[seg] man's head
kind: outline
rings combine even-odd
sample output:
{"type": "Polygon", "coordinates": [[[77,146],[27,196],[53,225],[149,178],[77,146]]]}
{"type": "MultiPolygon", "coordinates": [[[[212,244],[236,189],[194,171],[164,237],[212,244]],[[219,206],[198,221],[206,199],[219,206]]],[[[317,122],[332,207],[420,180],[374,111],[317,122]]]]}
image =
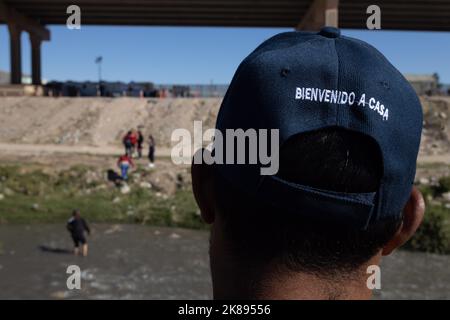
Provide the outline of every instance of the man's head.
{"type": "Polygon", "coordinates": [[[72,212],[72,216],[76,218],[79,218],[80,216],[80,210],[78,209],[74,209],[72,212]]]}
{"type": "Polygon", "coordinates": [[[421,106],[413,90],[396,69],[375,49],[360,41],[340,36],[337,29],[325,28],[319,34],[305,33],[285,33],[266,41],[244,60],[235,75],[219,112],[216,128],[221,132],[231,129],[277,129],[280,137],[279,169],[275,176],[261,176],[259,169],[262,165],[233,164],[193,165],[192,172],[194,193],[205,221],[212,224],[210,255],[215,298],[353,298],[370,296],[366,284],[368,265],[378,264],[382,254],[388,254],[408,240],[419,226],[424,212],[423,200],[419,192],[412,187],[422,124],[421,106]]]}
{"type": "MultiPolygon", "coordinates": [[[[331,221],[307,218],[301,212],[293,213],[244,193],[227,181],[214,166],[199,164],[192,167],[194,191],[204,220],[212,224],[211,247],[210,254],[215,296],[219,298],[245,298],[254,297],[269,298],[273,297],[288,298],[291,292],[274,292],[277,288],[264,288],[272,281],[285,275],[305,275],[324,280],[327,286],[320,285],[317,292],[308,292],[304,297],[346,298],[349,293],[343,292],[348,285],[356,282],[365,285],[367,265],[378,264],[381,255],[387,255],[407,241],[414,233],[420,224],[424,213],[424,202],[419,192],[414,188],[404,210],[399,217],[376,222],[364,230],[357,229],[331,221]],[[240,285],[233,284],[236,280],[240,285]]],[[[378,189],[382,170],[379,154],[369,138],[353,132],[332,128],[294,136],[280,149],[280,168],[277,176],[291,182],[339,192],[370,192],[378,189]]],[[[298,286],[307,287],[307,279],[298,286]]]]}

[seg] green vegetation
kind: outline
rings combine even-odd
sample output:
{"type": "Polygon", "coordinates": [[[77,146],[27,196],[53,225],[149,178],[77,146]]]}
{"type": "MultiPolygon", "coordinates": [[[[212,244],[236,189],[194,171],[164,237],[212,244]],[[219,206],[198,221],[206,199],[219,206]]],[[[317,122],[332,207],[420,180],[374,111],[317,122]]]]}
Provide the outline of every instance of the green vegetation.
{"type": "Polygon", "coordinates": [[[440,177],[438,184],[439,182],[438,186],[437,190],[436,190],[439,195],[440,192],[440,194],[448,192],[450,192],[450,176],[440,177]]]}
{"type": "Polygon", "coordinates": [[[441,206],[432,205],[427,207],[426,213],[422,224],[412,239],[404,246],[409,249],[443,254],[450,254],[450,217],[449,210],[441,206]]]}
{"type": "Polygon", "coordinates": [[[74,208],[79,208],[88,221],[95,222],[139,223],[163,226],[171,226],[193,228],[205,228],[200,217],[191,191],[186,187],[179,187],[174,195],[169,196],[155,190],[141,187],[130,181],[131,193],[124,194],[111,182],[107,182],[104,176],[99,179],[90,179],[85,177],[91,169],[79,166],[53,174],[47,174],[40,170],[22,173],[19,167],[9,166],[0,168],[0,194],[4,196],[0,201],[0,223],[62,223],[66,221],[74,208]]]}
{"type": "Polygon", "coordinates": [[[442,194],[449,192],[450,192],[450,176],[444,176],[439,179],[437,185],[420,185],[419,188],[428,204],[430,199],[438,198],[442,196],[442,194]]]}
{"type": "MultiPolygon", "coordinates": [[[[122,194],[119,188],[112,183],[107,181],[104,173],[100,173],[89,167],[78,166],[62,171],[49,174],[39,169],[32,169],[15,166],[0,166],[0,223],[65,223],[74,208],[79,208],[84,216],[91,222],[137,223],[150,225],[163,226],[183,227],[197,229],[203,229],[207,226],[202,222],[189,185],[179,185],[175,193],[168,195],[154,187],[150,188],[141,187],[136,177],[145,173],[142,168],[137,170],[130,176],[131,193],[122,194]]],[[[450,253],[450,209],[446,208],[443,203],[436,201],[443,193],[450,191],[450,177],[439,179],[439,184],[435,186],[420,186],[427,203],[427,208],[423,224],[411,241],[406,244],[407,249],[439,253],[450,253]]]]}
{"type": "Polygon", "coordinates": [[[435,198],[439,198],[442,194],[450,190],[450,177],[444,177],[439,180],[439,184],[436,186],[418,186],[424,196],[426,204],[426,210],[423,222],[412,239],[404,247],[408,249],[422,251],[445,254],[450,254],[450,209],[447,208],[441,203],[434,201],[435,198]]]}

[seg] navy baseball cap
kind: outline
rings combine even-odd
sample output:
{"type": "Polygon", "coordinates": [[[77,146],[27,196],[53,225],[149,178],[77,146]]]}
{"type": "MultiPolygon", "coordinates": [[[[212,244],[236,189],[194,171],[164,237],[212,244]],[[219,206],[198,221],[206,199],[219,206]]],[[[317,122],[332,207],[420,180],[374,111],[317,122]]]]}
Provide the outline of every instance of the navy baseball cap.
{"type": "Polygon", "coordinates": [[[215,129],[222,131],[224,138],[226,129],[278,129],[280,146],[292,136],[325,128],[336,127],[361,133],[372,138],[378,146],[382,161],[382,175],[378,191],[367,193],[347,193],[319,189],[286,181],[274,175],[261,175],[261,164],[217,164],[217,172],[238,189],[282,209],[324,220],[336,221],[354,228],[364,229],[376,221],[400,218],[411,191],[414,180],[422,127],[422,108],[415,91],[399,71],[377,49],[362,41],[341,35],[339,28],[325,27],[319,32],[288,32],[279,34],[265,41],[243,60],[236,72],[221,105],[215,129]]]}

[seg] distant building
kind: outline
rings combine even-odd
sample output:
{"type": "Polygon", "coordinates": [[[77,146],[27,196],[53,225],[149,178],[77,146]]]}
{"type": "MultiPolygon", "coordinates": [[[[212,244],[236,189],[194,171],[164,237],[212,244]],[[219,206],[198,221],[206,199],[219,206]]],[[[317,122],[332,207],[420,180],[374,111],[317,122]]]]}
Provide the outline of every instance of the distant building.
{"type": "MultiPolygon", "coordinates": [[[[0,85],[9,85],[10,83],[10,74],[9,72],[1,71],[0,69],[0,85]]],[[[22,74],[22,84],[31,84],[32,82],[31,76],[26,74],[22,74]]],[[[43,78],[42,83],[45,84],[46,80],[45,81],[43,78]]]]}
{"type": "MultiPolygon", "coordinates": [[[[228,88],[228,84],[155,84],[151,82],[131,82],[127,83],[118,81],[114,82],[104,81],[100,83],[91,81],[49,81],[43,80],[43,94],[49,96],[58,96],[81,97],[97,96],[116,97],[124,96],[133,97],[200,97],[204,98],[213,97],[224,97],[228,88]]],[[[4,71],[0,71],[0,85],[9,85],[10,81],[10,74],[4,71]]],[[[31,83],[31,77],[28,75],[22,75],[22,84],[26,85],[31,83]]]]}
{"type": "Polygon", "coordinates": [[[450,96],[450,84],[440,84],[440,90],[439,90],[442,95],[446,95],[450,96]]]}
{"type": "Polygon", "coordinates": [[[418,95],[434,95],[438,93],[439,89],[439,78],[437,74],[428,74],[418,75],[410,74],[406,74],[405,77],[410,83],[413,87],[418,95]]]}
{"type": "Polygon", "coordinates": [[[186,85],[173,85],[171,88],[171,93],[173,97],[189,97],[191,96],[190,91],[190,87],[186,85]]]}
{"type": "Polygon", "coordinates": [[[183,85],[175,84],[166,84],[164,85],[156,85],[155,88],[159,90],[162,89],[169,89],[171,96],[176,97],[202,97],[206,98],[211,97],[224,97],[229,85],[227,84],[187,84],[183,85]]]}
{"type": "Polygon", "coordinates": [[[73,81],[60,82],[56,81],[53,81],[46,84],[46,95],[55,96],[78,96],[82,97],[91,96],[105,96],[109,97],[130,96],[138,97],[142,95],[145,96],[152,96],[154,90],[152,82],[132,82],[128,83],[118,82],[110,82],[102,81],[101,83],[88,81],[81,82],[73,81]]]}
{"type": "Polygon", "coordinates": [[[0,85],[9,84],[10,80],[10,76],[9,73],[5,72],[0,70],[0,85]]]}
{"type": "Polygon", "coordinates": [[[118,97],[122,96],[135,97],[223,97],[227,91],[228,85],[224,84],[216,85],[211,84],[203,85],[186,85],[172,84],[156,85],[151,82],[131,82],[127,83],[121,82],[112,82],[102,81],[100,85],[96,82],[87,81],[83,82],[71,81],[62,82],[56,81],[51,81],[46,84],[45,89],[45,94],[51,96],[97,96],[118,97]]]}

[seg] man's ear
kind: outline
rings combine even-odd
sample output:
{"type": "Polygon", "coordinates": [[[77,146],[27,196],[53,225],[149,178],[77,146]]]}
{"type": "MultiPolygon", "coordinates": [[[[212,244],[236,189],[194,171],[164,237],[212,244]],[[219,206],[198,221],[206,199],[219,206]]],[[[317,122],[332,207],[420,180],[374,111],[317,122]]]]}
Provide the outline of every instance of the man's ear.
{"type": "Polygon", "coordinates": [[[403,213],[403,220],[399,229],[395,235],[384,247],[382,251],[382,255],[388,255],[408,241],[414,234],[422,222],[424,216],[425,208],[425,203],[422,195],[420,191],[414,186],[411,193],[410,197],[404,208],[403,213]]]}
{"type": "Polygon", "coordinates": [[[213,173],[213,166],[204,163],[202,160],[200,164],[195,164],[195,159],[203,159],[199,153],[203,153],[205,149],[199,149],[194,156],[192,162],[191,168],[192,186],[195,199],[200,209],[202,218],[206,223],[210,224],[214,222],[215,216],[214,193],[214,189],[213,182],[214,184],[213,173]]]}

